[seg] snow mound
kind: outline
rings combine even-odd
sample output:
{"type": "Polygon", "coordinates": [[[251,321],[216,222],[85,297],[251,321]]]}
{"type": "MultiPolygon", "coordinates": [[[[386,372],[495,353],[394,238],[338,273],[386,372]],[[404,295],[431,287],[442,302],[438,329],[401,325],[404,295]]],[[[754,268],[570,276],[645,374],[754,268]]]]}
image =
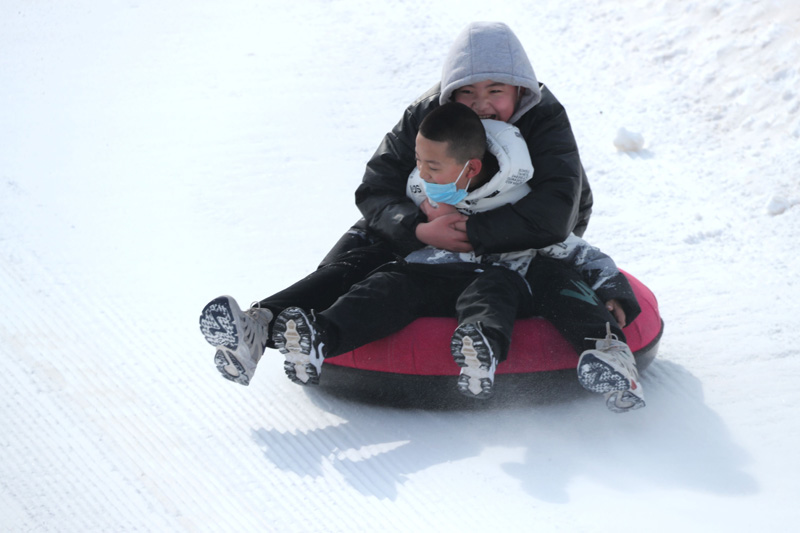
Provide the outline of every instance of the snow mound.
{"type": "Polygon", "coordinates": [[[645,141],[643,135],[639,133],[630,131],[623,127],[619,129],[616,136],[613,141],[614,146],[616,147],[618,151],[627,152],[637,152],[643,149],[645,141]]]}
{"type": "Polygon", "coordinates": [[[782,214],[794,206],[800,204],[800,199],[791,199],[778,195],[773,195],[769,200],[765,208],[768,214],[774,216],[782,214]]]}

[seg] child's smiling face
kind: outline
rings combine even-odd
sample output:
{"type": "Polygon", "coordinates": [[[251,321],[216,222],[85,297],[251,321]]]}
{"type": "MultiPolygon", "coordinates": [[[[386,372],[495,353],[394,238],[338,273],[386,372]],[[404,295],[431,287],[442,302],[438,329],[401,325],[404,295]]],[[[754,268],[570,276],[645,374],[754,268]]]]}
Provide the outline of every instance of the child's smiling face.
{"type": "Polygon", "coordinates": [[[482,119],[491,119],[508,122],[515,110],[519,99],[520,87],[487,80],[482,82],[478,82],[456,89],[453,94],[455,101],[470,107],[482,119]]]}

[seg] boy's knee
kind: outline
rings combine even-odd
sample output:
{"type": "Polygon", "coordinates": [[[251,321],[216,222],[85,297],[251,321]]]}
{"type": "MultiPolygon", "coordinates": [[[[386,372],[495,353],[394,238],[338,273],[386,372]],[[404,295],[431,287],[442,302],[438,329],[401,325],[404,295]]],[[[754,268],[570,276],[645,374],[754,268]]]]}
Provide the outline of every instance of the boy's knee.
{"type": "Polygon", "coordinates": [[[533,286],[551,287],[555,285],[564,285],[568,284],[573,280],[578,281],[582,280],[580,273],[563,262],[556,260],[541,258],[535,258],[530,265],[526,277],[527,281],[533,286]]]}

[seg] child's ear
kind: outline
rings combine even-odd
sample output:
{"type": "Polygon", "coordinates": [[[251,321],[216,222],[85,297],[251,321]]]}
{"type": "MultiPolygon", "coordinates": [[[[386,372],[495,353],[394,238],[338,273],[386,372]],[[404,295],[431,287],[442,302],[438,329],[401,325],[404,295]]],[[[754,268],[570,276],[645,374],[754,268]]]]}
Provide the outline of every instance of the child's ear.
{"type": "Polygon", "coordinates": [[[480,172],[482,168],[482,159],[474,158],[469,161],[467,176],[470,179],[477,176],[480,172]]]}

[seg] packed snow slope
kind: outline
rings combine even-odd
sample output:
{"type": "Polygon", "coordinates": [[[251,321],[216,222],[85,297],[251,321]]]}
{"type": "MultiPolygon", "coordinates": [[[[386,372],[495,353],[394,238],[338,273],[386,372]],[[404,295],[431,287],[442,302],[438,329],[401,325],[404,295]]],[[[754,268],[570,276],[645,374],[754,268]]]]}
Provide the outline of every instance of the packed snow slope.
{"type": "Polygon", "coordinates": [[[0,348],[5,368],[0,376],[0,528],[3,532],[210,531],[715,531],[792,530],[800,520],[800,447],[798,318],[800,314],[800,4],[792,0],[690,2],[570,0],[483,2],[263,1],[2,1],[0,11],[0,348]],[[520,399],[443,410],[380,404],[296,386],[283,377],[280,356],[269,352],[249,388],[221,380],[196,323],[205,302],[228,293],[246,305],[309,273],[358,214],[352,197],[370,155],[410,101],[436,82],[446,49],[458,32],[473,20],[505,20],[524,42],[539,77],[567,106],[597,200],[587,237],[657,293],[666,327],[658,359],[643,376],[648,408],[622,416],[607,412],[600,399],[567,386],[529,391],[520,399]]]}

